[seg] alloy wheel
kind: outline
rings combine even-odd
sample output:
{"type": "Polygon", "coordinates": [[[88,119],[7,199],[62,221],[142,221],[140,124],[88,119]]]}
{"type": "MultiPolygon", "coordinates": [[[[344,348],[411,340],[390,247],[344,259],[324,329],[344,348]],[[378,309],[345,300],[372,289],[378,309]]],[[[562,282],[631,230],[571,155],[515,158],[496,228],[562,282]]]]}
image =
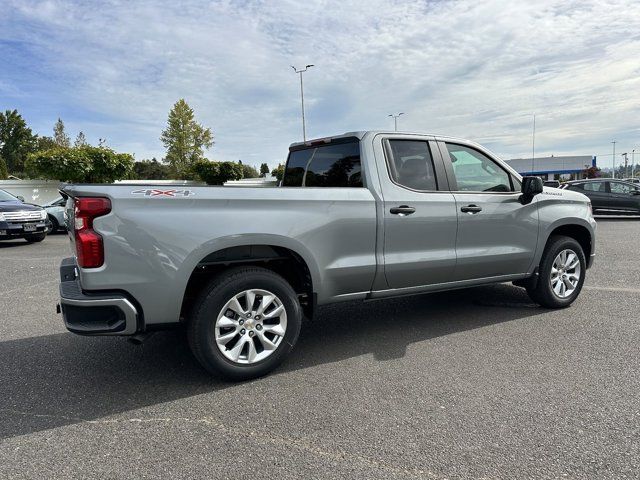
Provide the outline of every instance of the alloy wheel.
{"type": "Polygon", "coordinates": [[[581,267],[578,255],[572,249],[564,249],[556,256],[552,265],[550,276],[550,281],[553,292],[558,298],[565,299],[572,295],[578,286],[581,276],[581,267]]]}
{"type": "Polygon", "coordinates": [[[268,291],[260,289],[250,289],[239,293],[227,301],[218,315],[215,326],[215,340],[218,348],[227,359],[233,362],[241,364],[252,364],[264,360],[276,351],[286,332],[287,324],[287,314],[282,301],[274,294],[268,291]]]}

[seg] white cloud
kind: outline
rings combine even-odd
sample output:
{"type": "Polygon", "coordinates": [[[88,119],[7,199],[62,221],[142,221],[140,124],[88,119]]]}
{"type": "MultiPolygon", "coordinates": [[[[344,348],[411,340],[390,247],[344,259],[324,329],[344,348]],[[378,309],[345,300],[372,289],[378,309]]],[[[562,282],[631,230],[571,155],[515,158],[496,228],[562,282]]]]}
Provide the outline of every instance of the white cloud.
{"type": "Polygon", "coordinates": [[[213,129],[216,139],[210,158],[274,163],[285,157],[288,144],[301,138],[298,79],[288,65],[316,64],[304,77],[309,135],[322,136],[351,130],[389,128],[392,124],[386,114],[397,111],[407,112],[399,121],[403,129],[453,134],[477,140],[503,156],[527,156],[531,148],[531,113],[537,112],[536,150],[540,153],[607,154],[614,136],[620,149],[640,147],[640,29],[640,6],[636,1],[439,2],[375,0],[364,2],[324,1],[124,2],[92,3],[64,1],[33,2],[24,0],[9,4],[9,15],[0,17],[0,44],[20,45],[26,55],[34,57],[29,68],[33,75],[46,75],[34,93],[30,82],[18,86],[0,74],[0,95],[11,100],[45,95],[71,127],[97,137],[107,137],[114,147],[135,152],[138,158],[163,155],[159,137],[171,104],[183,96],[193,106],[200,121],[213,129]]]}

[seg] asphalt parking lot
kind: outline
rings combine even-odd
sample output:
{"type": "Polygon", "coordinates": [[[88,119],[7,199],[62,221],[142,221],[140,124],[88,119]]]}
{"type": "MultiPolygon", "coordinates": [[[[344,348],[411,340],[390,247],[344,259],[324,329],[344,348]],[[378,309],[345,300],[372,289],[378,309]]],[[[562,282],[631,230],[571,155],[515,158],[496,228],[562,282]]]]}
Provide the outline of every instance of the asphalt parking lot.
{"type": "Polygon", "coordinates": [[[118,338],[84,338],[67,333],[56,311],[58,263],[69,251],[66,235],[49,236],[42,244],[0,241],[0,478],[104,477],[109,478],[366,478],[508,478],[639,478],[640,461],[640,220],[603,220],[599,222],[596,266],[588,272],[585,289],[572,308],[552,312],[532,305],[523,290],[505,285],[363,304],[345,304],[323,309],[316,321],[305,324],[299,346],[283,367],[269,377],[235,385],[210,378],[194,361],[179,331],[156,334],[140,347],[118,338]]]}

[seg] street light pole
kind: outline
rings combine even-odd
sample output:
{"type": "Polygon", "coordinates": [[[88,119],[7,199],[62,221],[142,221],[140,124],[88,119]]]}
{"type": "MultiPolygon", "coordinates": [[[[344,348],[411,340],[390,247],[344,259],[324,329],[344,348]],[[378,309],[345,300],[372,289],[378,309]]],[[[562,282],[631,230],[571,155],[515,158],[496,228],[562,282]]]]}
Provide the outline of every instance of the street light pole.
{"type": "Polygon", "coordinates": [[[536,115],[534,112],[533,117],[533,122],[532,143],[532,166],[531,164],[532,175],[535,170],[534,166],[535,166],[534,162],[535,156],[535,141],[536,121],[536,115]]]}
{"type": "Polygon", "coordinates": [[[394,119],[394,131],[397,131],[397,121],[398,117],[404,114],[404,112],[400,112],[400,113],[393,115],[395,114],[390,114],[387,116],[395,118],[394,119]]]}
{"type": "Polygon", "coordinates": [[[613,177],[615,180],[615,144],[617,143],[615,140],[611,142],[613,145],[613,177]]]}
{"type": "Polygon", "coordinates": [[[634,176],[635,164],[635,149],[632,149],[632,162],[631,173],[631,177],[632,179],[636,177],[634,176]]]}
{"type": "Polygon", "coordinates": [[[301,102],[302,117],[303,137],[303,141],[306,141],[306,129],[305,118],[304,101],[303,78],[302,74],[315,65],[309,64],[304,67],[306,68],[300,70],[296,69],[296,67],[292,65],[291,68],[295,70],[293,71],[300,76],[300,80],[301,102]]]}

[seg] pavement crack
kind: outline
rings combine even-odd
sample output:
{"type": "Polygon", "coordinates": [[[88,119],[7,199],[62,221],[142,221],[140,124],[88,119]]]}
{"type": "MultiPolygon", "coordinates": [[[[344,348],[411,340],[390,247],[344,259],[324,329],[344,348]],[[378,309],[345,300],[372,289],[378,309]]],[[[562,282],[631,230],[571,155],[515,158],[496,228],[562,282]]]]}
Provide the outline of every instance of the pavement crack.
{"type": "Polygon", "coordinates": [[[56,414],[48,414],[36,413],[4,408],[0,412],[21,416],[36,418],[47,418],[56,419],[91,425],[140,424],[158,423],[175,424],[187,423],[192,424],[203,424],[220,430],[227,435],[239,438],[245,438],[249,437],[254,441],[276,445],[287,449],[294,448],[300,451],[323,457],[339,462],[357,463],[366,467],[384,470],[392,474],[412,477],[437,479],[441,477],[432,472],[424,469],[402,467],[384,462],[370,457],[353,453],[343,450],[323,448],[313,443],[296,438],[253,429],[244,429],[240,430],[230,427],[213,417],[190,418],[186,417],[156,417],[142,418],[138,417],[91,420],[79,417],[56,414]]]}

